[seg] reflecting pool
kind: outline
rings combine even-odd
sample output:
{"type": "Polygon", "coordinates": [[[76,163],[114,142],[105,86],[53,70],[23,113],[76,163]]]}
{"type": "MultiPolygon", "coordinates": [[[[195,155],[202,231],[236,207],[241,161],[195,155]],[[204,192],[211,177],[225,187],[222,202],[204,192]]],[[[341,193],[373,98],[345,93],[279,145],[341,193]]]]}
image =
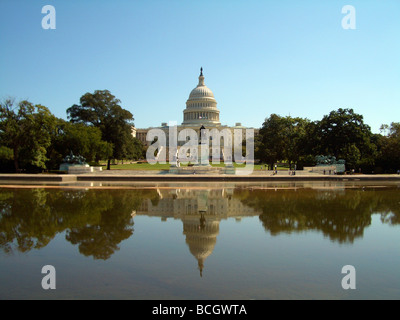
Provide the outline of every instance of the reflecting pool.
{"type": "Polygon", "coordinates": [[[347,182],[311,182],[281,183],[252,184],[240,183],[183,183],[101,184],[50,186],[0,186],[0,299],[288,299],[400,299],[400,185],[347,182]],[[56,271],[56,290],[44,290],[41,285],[44,275],[41,271],[44,265],[53,265],[56,271]],[[341,272],[344,265],[354,265],[356,289],[343,290],[342,279],[347,275],[341,272]]]}

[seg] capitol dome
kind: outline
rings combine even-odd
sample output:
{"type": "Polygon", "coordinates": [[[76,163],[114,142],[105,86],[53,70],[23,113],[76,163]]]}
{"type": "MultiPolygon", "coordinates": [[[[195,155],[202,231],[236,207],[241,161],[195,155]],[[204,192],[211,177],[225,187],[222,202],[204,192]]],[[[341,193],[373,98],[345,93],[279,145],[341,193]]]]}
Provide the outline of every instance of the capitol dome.
{"type": "Polygon", "coordinates": [[[201,85],[199,80],[199,85],[191,91],[188,101],[195,100],[207,100],[207,98],[216,102],[214,96],[213,92],[206,86],[204,84],[204,75],[202,81],[203,85],[202,83],[201,85]]]}
{"type": "Polygon", "coordinates": [[[184,113],[183,117],[184,117],[183,125],[200,125],[198,124],[207,125],[220,125],[219,116],[219,111],[217,108],[217,103],[215,99],[212,91],[204,84],[204,80],[203,69],[201,68],[198,85],[192,90],[186,103],[186,109],[182,112],[184,113]]]}

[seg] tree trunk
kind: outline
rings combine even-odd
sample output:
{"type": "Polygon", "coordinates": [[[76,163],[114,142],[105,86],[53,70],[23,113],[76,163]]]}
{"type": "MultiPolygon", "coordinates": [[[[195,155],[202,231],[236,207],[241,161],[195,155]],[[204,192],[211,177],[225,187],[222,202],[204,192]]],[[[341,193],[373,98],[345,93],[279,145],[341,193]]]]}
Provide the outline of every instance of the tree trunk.
{"type": "Polygon", "coordinates": [[[107,170],[110,170],[110,167],[111,159],[108,159],[107,164],[107,170]]]}
{"type": "Polygon", "coordinates": [[[18,147],[14,147],[13,151],[14,165],[16,174],[17,173],[19,173],[19,169],[18,156],[18,147]]]}

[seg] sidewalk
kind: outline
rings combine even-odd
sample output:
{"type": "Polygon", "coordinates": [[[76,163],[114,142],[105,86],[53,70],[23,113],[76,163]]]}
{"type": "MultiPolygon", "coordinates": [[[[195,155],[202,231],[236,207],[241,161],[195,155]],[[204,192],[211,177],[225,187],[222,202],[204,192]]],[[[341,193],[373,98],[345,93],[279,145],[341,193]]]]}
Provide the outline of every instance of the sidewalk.
{"type": "Polygon", "coordinates": [[[0,183],[23,183],[30,184],[39,182],[46,183],[71,183],[83,181],[87,182],[94,181],[130,182],[141,181],[240,181],[244,182],[265,181],[391,181],[400,182],[400,175],[396,174],[368,175],[364,174],[342,175],[328,175],[318,174],[300,171],[296,171],[296,175],[289,175],[288,171],[279,171],[274,176],[273,171],[255,171],[251,174],[246,175],[232,174],[171,174],[167,171],[149,170],[137,171],[139,170],[106,170],[104,171],[82,174],[0,174],[0,183]]]}

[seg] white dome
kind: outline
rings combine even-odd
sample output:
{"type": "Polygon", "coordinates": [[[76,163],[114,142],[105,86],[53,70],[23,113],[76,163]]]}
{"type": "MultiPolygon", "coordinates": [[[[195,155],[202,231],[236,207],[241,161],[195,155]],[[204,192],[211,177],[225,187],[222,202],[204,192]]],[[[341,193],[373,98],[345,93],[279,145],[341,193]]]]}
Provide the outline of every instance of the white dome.
{"type": "MultiPolygon", "coordinates": [[[[214,100],[215,100],[213,92],[206,86],[204,85],[199,85],[191,91],[188,101],[193,100],[197,100],[201,99],[202,100],[205,98],[210,98],[214,100]]],[[[203,77],[202,77],[203,79],[205,78],[203,77]]]]}
{"type": "Polygon", "coordinates": [[[201,67],[201,72],[199,78],[199,82],[196,88],[192,90],[186,103],[186,108],[183,113],[184,113],[184,120],[182,124],[189,125],[198,125],[199,123],[209,125],[220,125],[219,118],[219,111],[217,108],[217,101],[215,100],[213,92],[204,84],[204,78],[201,67]]]}

